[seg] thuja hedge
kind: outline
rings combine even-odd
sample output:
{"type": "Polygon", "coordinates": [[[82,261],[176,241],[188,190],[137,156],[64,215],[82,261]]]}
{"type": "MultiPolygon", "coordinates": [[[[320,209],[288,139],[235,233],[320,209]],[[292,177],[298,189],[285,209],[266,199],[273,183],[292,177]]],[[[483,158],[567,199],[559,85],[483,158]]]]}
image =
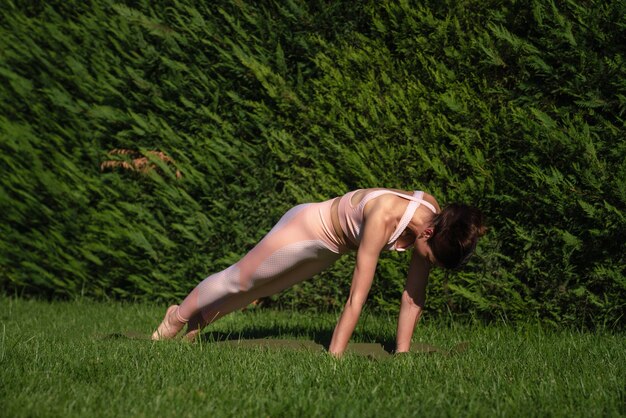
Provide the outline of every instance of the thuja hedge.
{"type": "MultiPolygon", "coordinates": [[[[0,8],[0,285],[5,293],[51,297],[88,297],[172,301],[181,297],[208,274],[230,265],[251,248],[291,205],[333,197],[355,188],[382,186],[430,191],[443,203],[461,201],[480,206],[488,216],[489,230],[472,262],[462,271],[433,271],[428,292],[428,313],[514,320],[538,320],[558,324],[623,327],[626,302],[626,144],[624,140],[626,7],[624,2],[484,1],[316,1],[254,2],[232,1],[67,1],[33,2],[6,0],[0,8]]],[[[347,256],[320,277],[264,302],[271,306],[326,310],[341,306],[349,288],[353,257],[347,256]]],[[[407,254],[384,254],[367,307],[394,312],[406,272],[407,254]]]]}

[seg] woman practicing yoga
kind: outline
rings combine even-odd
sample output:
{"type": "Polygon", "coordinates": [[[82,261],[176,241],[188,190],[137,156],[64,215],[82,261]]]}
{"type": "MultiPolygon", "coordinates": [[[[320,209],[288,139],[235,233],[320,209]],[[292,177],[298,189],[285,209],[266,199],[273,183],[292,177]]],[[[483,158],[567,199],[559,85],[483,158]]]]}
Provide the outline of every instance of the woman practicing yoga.
{"type": "Polygon", "coordinates": [[[330,354],[338,357],[342,355],[353,332],[372,283],[380,252],[384,250],[404,251],[410,247],[414,248],[401,301],[397,328],[396,353],[409,351],[412,334],[423,309],[428,275],[432,265],[453,269],[464,264],[473,252],[479,237],[484,233],[483,216],[477,208],[460,204],[451,204],[441,211],[434,197],[421,191],[411,192],[388,189],[360,189],[324,202],[298,205],[289,210],[263,239],[237,263],[222,271],[209,276],[194,288],[181,304],[169,307],[162,322],[152,336],[154,340],[174,338],[187,323],[185,338],[193,340],[206,325],[233,311],[246,306],[254,300],[277,293],[326,269],[342,255],[356,249],[356,262],[349,296],[333,334],[329,349],[330,354]]]}

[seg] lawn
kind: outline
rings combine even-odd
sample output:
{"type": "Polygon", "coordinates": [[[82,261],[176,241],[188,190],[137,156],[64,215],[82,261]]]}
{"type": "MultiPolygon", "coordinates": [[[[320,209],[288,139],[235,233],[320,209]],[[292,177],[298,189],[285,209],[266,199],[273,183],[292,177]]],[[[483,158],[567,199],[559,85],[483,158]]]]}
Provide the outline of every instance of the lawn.
{"type": "MultiPolygon", "coordinates": [[[[256,310],[235,313],[208,327],[200,342],[192,344],[177,341],[156,343],[145,339],[160,319],[165,307],[140,303],[46,302],[0,297],[0,415],[8,417],[33,416],[255,416],[392,417],[483,416],[626,416],[626,336],[605,331],[592,333],[569,330],[547,330],[535,325],[499,325],[462,324],[451,321],[422,321],[415,333],[414,342],[440,347],[441,351],[400,355],[368,355],[352,351],[339,361],[318,348],[328,342],[337,315],[256,310]],[[234,343],[241,339],[297,340],[299,348],[234,343]],[[463,342],[469,343],[463,352],[448,351],[463,342]]],[[[364,313],[353,341],[387,345],[394,340],[395,318],[364,313]]]]}

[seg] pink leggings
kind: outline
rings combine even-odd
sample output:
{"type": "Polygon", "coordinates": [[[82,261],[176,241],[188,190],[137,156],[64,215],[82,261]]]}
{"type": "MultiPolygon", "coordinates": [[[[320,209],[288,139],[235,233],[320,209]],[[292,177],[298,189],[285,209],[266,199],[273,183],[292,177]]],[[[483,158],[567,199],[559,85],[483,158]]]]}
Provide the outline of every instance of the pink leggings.
{"type": "Polygon", "coordinates": [[[323,202],[298,205],[289,210],[263,239],[237,263],[222,271],[211,275],[198,284],[179,306],[177,315],[179,320],[190,323],[189,327],[202,327],[233,311],[246,306],[256,299],[277,293],[318,273],[329,267],[348,249],[340,245],[333,231],[330,211],[332,200],[323,202]]]}

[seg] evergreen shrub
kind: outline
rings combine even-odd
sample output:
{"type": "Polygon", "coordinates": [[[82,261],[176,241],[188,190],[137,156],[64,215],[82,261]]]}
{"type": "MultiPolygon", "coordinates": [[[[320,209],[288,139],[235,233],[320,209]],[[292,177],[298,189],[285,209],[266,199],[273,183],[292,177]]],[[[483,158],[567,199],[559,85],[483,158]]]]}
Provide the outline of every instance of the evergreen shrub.
{"type": "MultiPolygon", "coordinates": [[[[163,2],[106,0],[31,2],[6,0],[0,10],[0,285],[4,292],[47,297],[87,297],[173,301],[181,297],[203,278],[239,260],[293,204],[331,198],[354,188],[383,187],[427,190],[442,203],[460,201],[480,206],[489,218],[489,231],[467,268],[451,272],[433,271],[426,305],[430,314],[470,315],[482,319],[535,320],[556,324],[623,327],[626,302],[626,143],[624,139],[626,6],[624,2],[490,1],[310,1],[264,2],[171,0],[163,2]]],[[[268,300],[267,305],[320,310],[339,308],[347,296],[354,258],[348,255],[318,279],[304,283],[268,300]]],[[[367,306],[395,313],[407,268],[407,254],[383,254],[367,306]]]]}

